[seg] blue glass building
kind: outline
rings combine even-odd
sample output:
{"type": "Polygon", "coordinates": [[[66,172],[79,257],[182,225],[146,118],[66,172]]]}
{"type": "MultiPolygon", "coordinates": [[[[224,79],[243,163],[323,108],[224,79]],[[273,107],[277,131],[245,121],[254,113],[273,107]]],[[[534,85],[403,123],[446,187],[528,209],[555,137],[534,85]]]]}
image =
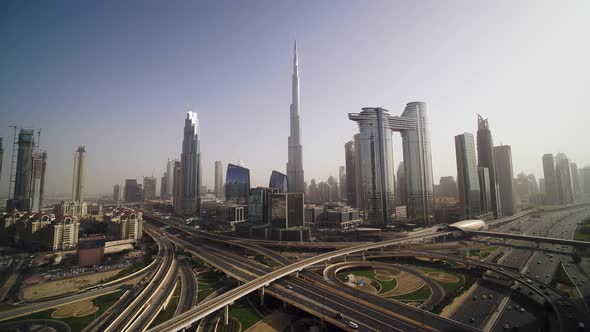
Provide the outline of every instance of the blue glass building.
{"type": "Polygon", "coordinates": [[[275,170],[273,170],[271,174],[270,180],[269,183],[269,188],[273,188],[277,190],[278,193],[287,193],[288,191],[288,182],[287,175],[284,174],[275,170]]]}
{"type": "Polygon", "coordinates": [[[247,205],[250,188],[250,174],[249,169],[236,165],[232,164],[228,164],[227,168],[226,177],[226,183],[225,192],[226,202],[230,203],[247,205]]]}

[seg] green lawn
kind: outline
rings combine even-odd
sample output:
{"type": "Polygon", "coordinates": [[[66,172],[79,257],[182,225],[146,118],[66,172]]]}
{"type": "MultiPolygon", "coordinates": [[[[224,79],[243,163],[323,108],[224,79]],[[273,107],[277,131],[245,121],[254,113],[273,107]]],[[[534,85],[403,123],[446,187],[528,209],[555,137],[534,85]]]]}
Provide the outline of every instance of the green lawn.
{"type": "Polygon", "coordinates": [[[554,280],[555,282],[570,286],[575,286],[565,272],[565,271],[562,264],[559,264],[559,267],[554,278],[554,280]]]}
{"type": "Polygon", "coordinates": [[[101,296],[94,299],[92,301],[94,305],[99,307],[99,310],[94,314],[78,318],[74,317],[59,319],[52,318],[51,315],[55,309],[54,308],[24,316],[23,316],[1,322],[9,322],[34,319],[51,319],[61,321],[69,325],[72,332],[77,332],[81,331],[97,317],[98,317],[118,300],[122,296],[122,291],[117,291],[117,292],[101,296]]]}
{"type": "Polygon", "coordinates": [[[198,280],[198,301],[201,301],[216,290],[220,288],[223,284],[222,280],[223,276],[221,273],[207,272],[207,273],[199,275],[198,280]]]}
{"type": "Polygon", "coordinates": [[[154,327],[172,318],[176,310],[180,297],[182,286],[180,282],[178,282],[173,294],[166,308],[162,309],[158,315],[151,324],[149,328],[154,327]]]}
{"type": "Polygon", "coordinates": [[[236,318],[240,322],[242,327],[242,331],[246,330],[256,323],[262,319],[247,300],[242,299],[237,301],[232,305],[230,305],[229,310],[230,316],[236,318]]]}
{"type": "Polygon", "coordinates": [[[423,286],[417,290],[411,293],[398,296],[390,297],[393,299],[404,302],[422,302],[430,298],[432,292],[431,291],[430,287],[427,285],[423,286]]]}
{"type": "Polygon", "coordinates": [[[371,269],[345,269],[347,270],[340,271],[337,276],[341,278],[342,280],[346,281],[346,277],[351,274],[355,275],[356,276],[366,277],[371,279],[375,279],[375,274],[373,270],[371,269]]]}
{"type": "Polygon", "coordinates": [[[586,218],[583,222],[579,224],[575,232],[574,237],[575,240],[584,241],[590,241],[590,218],[586,218]]]}
{"type": "Polygon", "coordinates": [[[390,281],[386,281],[376,280],[375,281],[381,284],[381,288],[380,293],[384,293],[389,291],[393,289],[397,286],[397,281],[394,276],[394,278],[390,281]]]}

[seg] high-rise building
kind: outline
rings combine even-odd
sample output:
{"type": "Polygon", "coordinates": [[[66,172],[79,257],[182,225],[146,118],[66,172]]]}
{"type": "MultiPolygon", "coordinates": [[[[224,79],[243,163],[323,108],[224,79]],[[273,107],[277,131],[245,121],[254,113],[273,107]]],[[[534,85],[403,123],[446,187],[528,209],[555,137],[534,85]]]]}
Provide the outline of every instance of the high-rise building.
{"type": "Polygon", "coordinates": [[[67,217],[60,217],[52,222],[49,229],[49,240],[46,245],[52,250],[66,250],[76,248],[78,242],[79,222],[75,218],[67,217]]]}
{"type": "Polygon", "coordinates": [[[391,141],[392,130],[401,132],[403,149],[407,199],[407,214],[409,218],[420,220],[426,224],[430,224],[432,218],[433,196],[432,164],[431,159],[430,140],[427,123],[426,104],[422,102],[412,102],[407,104],[405,109],[401,116],[390,116],[387,110],[380,108],[363,108],[362,113],[350,113],[348,118],[359,123],[360,139],[362,198],[367,222],[376,225],[382,225],[394,219],[395,205],[394,190],[393,149],[391,141]]]}
{"type": "Polygon", "coordinates": [[[273,170],[269,181],[269,188],[273,188],[276,189],[276,192],[281,193],[287,193],[288,191],[288,180],[287,175],[284,174],[275,170],[273,170]]]}
{"type": "Polygon", "coordinates": [[[225,192],[225,196],[226,202],[234,204],[238,204],[247,205],[250,188],[250,174],[249,169],[236,165],[230,163],[227,167],[226,177],[225,192]]]}
{"type": "Polygon", "coordinates": [[[356,207],[363,211],[366,217],[366,206],[364,198],[364,191],[365,193],[363,178],[361,146],[361,135],[362,134],[358,133],[353,136],[354,147],[354,151],[355,185],[355,191],[356,195],[355,199],[356,203],[356,207]]]}
{"type": "Polygon", "coordinates": [[[543,178],[539,178],[539,190],[541,194],[545,195],[546,191],[545,183],[545,179],[543,178]]]}
{"type": "Polygon", "coordinates": [[[342,200],[346,200],[347,188],[346,189],[347,184],[346,179],[346,173],[345,166],[339,166],[339,181],[340,195],[340,199],[342,200]]]}
{"type": "Polygon", "coordinates": [[[455,136],[455,142],[459,199],[462,209],[462,217],[465,219],[470,219],[478,217],[481,213],[480,190],[479,183],[478,170],[476,161],[475,142],[472,133],[465,133],[460,135],[455,136]]]}
{"type": "Polygon", "coordinates": [[[357,207],[357,203],[356,199],[357,195],[356,190],[356,180],[355,159],[354,154],[355,154],[353,141],[350,141],[345,144],[345,163],[346,171],[345,169],[346,177],[346,197],[348,205],[352,207],[357,207]]]}
{"type": "Polygon", "coordinates": [[[453,176],[442,176],[444,177],[440,177],[439,184],[439,195],[442,197],[448,197],[456,199],[458,198],[457,187],[457,183],[454,178],[453,176]]]}
{"type": "Polygon", "coordinates": [[[75,153],[74,160],[73,182],[72,187],[72,201],[79,202],[84,201],[85,165],[86,153],[85,146],[79,146],[75,153]]]}
{"type": "Polygon", "coordinates": [[[273,188],[268,188],[258,187],[250,189],[248,204],[248,219],[253,222],[258,223],[267,224],[270,222],[271,210],[271,194],[278,192],[273,188]]]}
{"type": "Polygon", "coordinates": [[[491,194],[492,190],[491,190],[489,170],[487,167],[478,167],[478,175],[480,190],[480,208],[481,214],[489,213],[493,213],[492,206],[491,194]]]}
{"type": "Polygon", "coordinates": [[[125,202],[131,203],[134,202],[140,202],[142,199],[142,190],[140,185],[138,184],[136,179],[126,179],[125,182],[125,194],[124,192],[125,202]]]}
{"type": "Polygon", "coordinates": [[[44,191],[45,181],[45,177],[47,154],[44,152],[34,152],[33,157],[31,190],[30,203],[31,204],[30,211],[33,212],[41,212],[43,207],[44,191]]]}
{"type": "Polygon", "coordinates": [[[579,171],[581,182],[582,190],[584,194],[590,195],[590,166],[582,167],[579,171]]]}
{"type": "Polygon", "coordinates": [[[502,216],[510,216],[516,214],[516,196],[514,182],[513,166],[511,152],[511,147],[507,145],[502,145],[493,147],[496,170],[496,179],[499,190],[499,197],[501,212],[502,216]]]}
{"type": "Polygon", "coordinates": [[[403,161],[399,163],[396,174],[397,179],[396,194],[397,194],[396,201],[398,205],[406,205],[407,203],[407,187],[405,173],[405,169],[403,161]]]}
{"type": "Polygon", "coordinates": [[[187,112],[184,129],[184,136],[182,146],[181,162],[182,168],[181,203],[182,214],[187,215],[200,215],[201,191],[201,165],[200,142],[200,129],[199,120],[196,112],[187,112]]]}
{"type": "Polygon", "coordinates": [[[223,165],[221,161],[215,161],[215,182],[214,187],[215,195],[217,199],[222,200],[224,199],[223,175],[223,165]]]}
{"type": "Polygon", "coordinates": [[[573,188],[574,200],[580,197],[582,192],[581,193],[581,189],[579,171],[576,163],[572,163],[570,164],[571,168],[571,175],[573,188]]]}
{"type": "Polygon", "coordinates": [[[167,195],[167,178],[166,173],[161,177],[160,192],[160,200],[168,200],[169,198],[167,195]]]}
{"type": "Polygon", "coordinates": [[[143,182],[144,200],[154,200],[156,197],[156,188],[157,186],[156,179],[157,178],[149,176],[151,177],[143,177],[143,182]]]}
{"type": "Polygon", "coordinates": [[[276,228],[285,229],[295,227],[304,227],[304,193],[273,193],[271,196],[271,225],[276,228]]]}
{"type": "Polygon", "coordinates": [[[113,201],[115,202],[119,202],[121,199],[121,189],[119,184],[115,184],[113,187],[113,201]]]}
{"type": "Polygon", "coordinates": [[[494,217],[497,218],[501,216],[499,193],[499,186],[498,186],[496,166],[493,150],[493,140],[489,125],[489,120],[484,118],[478,114],[477,148],[477,156],[478,166],[488,168],[489,172],[491,199],[491,210],[494,214],[494,217]]]}
{"type": "Polygon", "coordinates": [[[175,161],[173,169],[173,193],[172,197],[173,203],[173,209],[175,213],[180,214],[182,213],[181,206],[182,179],[182,165],[180,161],[175,161]]]}
{"type": "Polygon", "coordinates": [[[564,153],[557,153],[555,160],[555,167],[556,181],[558,204],[568,204],[574,202],[574,197],[572,181],[571,170],[569,160],[564,153]]]}
{"type": "Polygon", "coordinates": [[[172,198],[174,189],[174,171],[175,163],[179,160],[168,158],[168,160],[166,166],[166,170],[165,174],[167,179],[166,180],[166,199],[168,200],[172,198]]]}
{"type": "Polygon", "coordinates": [[[294,48],[294,60],[292,80],[292,102],[290,106],[290,135],[288,138],[288,151],[287,174],[289,183],[288,188],[290,192],[299,193],[304,193],[304,173],[302,163],[302,148],[300,134],[300,95],[298,69],[298,61],[297,46],[295,41],[294,48]]]}
{"type": "Polygon", "coordinates": [[[557,192],[557,188],[554,158],[552,154],[544,154],[542,158],[543,163],[545,190],[545,202],[548,204],[557,204],[558,200],[557,192]]]}
{"type": "Polygon", "coordinates": [[[18,147],[14,189],[13,195],[12,199],[7,202],[7,210],[16,209],[22,211],[30,211],[31,207],[31,187],[33,171],[34,137],[34,130],[26,129],[21,129],[18,136],[18,147]]]}

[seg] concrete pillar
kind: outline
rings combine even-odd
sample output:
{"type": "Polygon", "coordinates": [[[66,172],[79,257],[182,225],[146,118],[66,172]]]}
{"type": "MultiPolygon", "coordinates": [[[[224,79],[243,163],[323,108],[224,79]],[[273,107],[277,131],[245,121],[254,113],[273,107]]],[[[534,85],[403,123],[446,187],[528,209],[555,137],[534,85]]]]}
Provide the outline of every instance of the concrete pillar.
{"type": "Polygon", "coordinates": [[[296,271],[296,278],[299,278],[299,271],[296,271]]]}
{"type": "Polygon", "coordinates": [[[260,289],[260,305],[263,306],[264,306],[264,300],[265,292],[265,288],[263,287],[261,288],[260,289]]]}
{"type": "Polygon", "coordinates": [[[347,255],[344,255],[344,262],[347,262],[347,255]]]}
{"type": "Polygon", "coordinates": [[[224,326],[227,326],[229,323],[229,305],[226,305],[224,308],[224,326]]]}
{"type": "Polygon", "coordinates": [[[362,251],[362,261],[364,262],[366,260],[365,255],[365,251],[362,251]]]}

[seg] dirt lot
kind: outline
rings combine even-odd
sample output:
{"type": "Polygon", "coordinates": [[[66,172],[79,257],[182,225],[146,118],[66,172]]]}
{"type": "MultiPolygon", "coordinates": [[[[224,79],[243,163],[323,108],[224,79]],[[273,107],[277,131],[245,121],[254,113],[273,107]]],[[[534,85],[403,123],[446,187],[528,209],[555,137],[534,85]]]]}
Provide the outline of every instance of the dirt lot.
{"type": "Polygon", "coordinates": [[[74,316],[77,317],[82,317],[94,313],[99,307],[94,306],[93,302],[88,300],[84,300],[65,305],[57,308],[52,314],[52,318],[65,318],[74,316]]]}
{"type": "Polygon", "coordinates": [[[397,282],[397,287],[394,289],[381,295],[385,297],[404,295],[405,294],[411,293],[422,287],[425,284],[422,280],[407,272],[402,271],[396,276],[397,282]]]}
{"type": "Polygon", "coordinates": [[[103,280],[112,277],[122,270],[118,269],[104,272],[87,274],[82,276],[68,278],[45,282],[38,284],[25,287],[21,289],[21,299],[32,301],[42,299],[44,298],[58,296],[72,292],[76,292],[90,286],[98,284],[103,280]]]}

